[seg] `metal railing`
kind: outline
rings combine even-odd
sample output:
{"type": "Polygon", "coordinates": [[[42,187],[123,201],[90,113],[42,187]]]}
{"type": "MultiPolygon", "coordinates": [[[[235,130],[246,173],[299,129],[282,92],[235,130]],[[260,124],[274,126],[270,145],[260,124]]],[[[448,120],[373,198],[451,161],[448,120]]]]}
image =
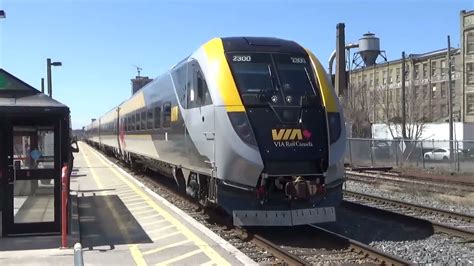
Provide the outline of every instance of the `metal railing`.
{"type": "Polygon", "coordinates": [[[432,169],[444,171],[466,173],[474,173],[474,140],[457,141],[453,141],[452,145],[453,149],[452,154],[449,149],[450,145],[450,141],[429,140],[407,140],[397,139],[393,140],[375,139],[348,138],[346,144],[346,151],[345,162],[352,165],[377,167],[386,166],[390,166],[398,168],[409,168],[432,169]]]}

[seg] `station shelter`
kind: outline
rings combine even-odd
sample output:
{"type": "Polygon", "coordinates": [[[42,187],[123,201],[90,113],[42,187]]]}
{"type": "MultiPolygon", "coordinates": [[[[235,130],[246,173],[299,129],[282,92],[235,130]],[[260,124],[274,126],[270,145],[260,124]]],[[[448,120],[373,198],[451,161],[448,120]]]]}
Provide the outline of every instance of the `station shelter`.
{"type": "Polygon", "coordinates": [[[0,236],[59,234],[61,230],[61,177],[62,167],[70,162],[71,156],[70,127],[70,113],[68,107],[44,94],[4,70],[0,68],[0,217],[0,236]]]}

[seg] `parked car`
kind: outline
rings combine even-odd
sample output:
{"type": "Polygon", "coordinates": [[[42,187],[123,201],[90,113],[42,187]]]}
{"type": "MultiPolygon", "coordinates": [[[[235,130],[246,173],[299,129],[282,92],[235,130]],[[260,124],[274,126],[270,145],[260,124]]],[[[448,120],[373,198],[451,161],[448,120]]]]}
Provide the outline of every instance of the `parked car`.
{"type": "Polygon", "coordinates": [[[462,154],[460,154],[461,156],[460,158],[463,160],[470,160],[468,161],[474,160],[474,148],[467,148],[462,150],[462,154]]]}
{"type": "Polygon", "coordinates": [[[385,141],[373,141],[371,147],[372,151],[374,156],[381,158],[389,158],[390,156],[390,151],[391,145],[389,142],[385,141]]]}
{"type": "MultiPolygon", "coordinates": [[[[424,156],[425,160],[449,160],[450,158],[450,151],[449,149],[445,149],[439,148],[425,153],[424,156]]],[[[458,155],[458,156],[462,154],[462,151],[460,150],[454,150],[458,155]]]]}

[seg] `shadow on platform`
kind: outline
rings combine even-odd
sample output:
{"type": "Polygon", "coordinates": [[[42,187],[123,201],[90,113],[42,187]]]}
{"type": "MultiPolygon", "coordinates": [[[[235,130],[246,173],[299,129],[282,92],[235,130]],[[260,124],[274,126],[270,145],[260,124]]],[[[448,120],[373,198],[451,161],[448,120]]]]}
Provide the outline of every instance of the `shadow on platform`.
{"type": "Polygon", "coordinates": [[[115,249],[114,245],[125,244],[152,243],[152,241],[121,200],[117,195],[108,195],[106,196],[87,196],[78,198],[79,212],[79,220],[81,235],[81,241],[83,248],[93,249],[95,247],[110,246],[105,249],[115,249]]]}
{"type": "Polygon", "coordinates": [[[0,251],[12,251],[25,250],[48,249],[58,249],[60,245],[60,235],[52,235],[50,236],[32,236],[30,237],[22,236],[6,237],[0,238],[0,251]]]}

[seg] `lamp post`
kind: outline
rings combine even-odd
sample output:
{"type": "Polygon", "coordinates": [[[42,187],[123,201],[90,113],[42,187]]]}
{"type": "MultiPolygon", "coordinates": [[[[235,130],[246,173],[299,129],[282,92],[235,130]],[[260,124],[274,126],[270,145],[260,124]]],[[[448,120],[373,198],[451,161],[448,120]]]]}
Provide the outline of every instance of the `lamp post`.
{"type": "Polygon", "coordinates": [[[62,66],[62,63],[60,62],[51,62],[51,59],[49,58],[47,58],[47,79],[48,93],[51,99],[52,97],[52,81],[51,70],[51,66],[62,66]]]}

